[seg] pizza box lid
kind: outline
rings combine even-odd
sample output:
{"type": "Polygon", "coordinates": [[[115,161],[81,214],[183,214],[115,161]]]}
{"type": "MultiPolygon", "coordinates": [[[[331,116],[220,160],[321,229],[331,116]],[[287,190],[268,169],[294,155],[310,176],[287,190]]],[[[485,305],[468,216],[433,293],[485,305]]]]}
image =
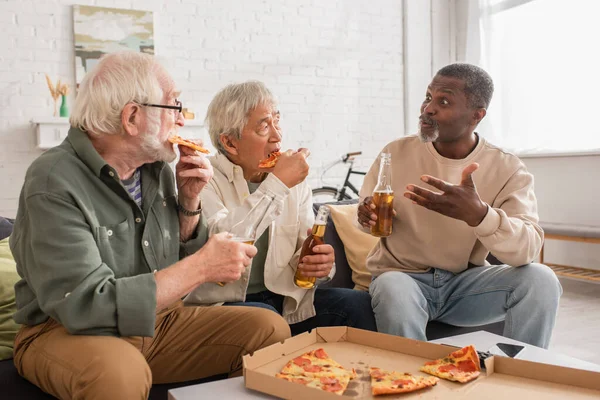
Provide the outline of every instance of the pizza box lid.
{"type": "Polygon", "coordinates": [[[287,399],[302,399],[321,400],[345,398],[366,399],[376,398],[391,399],[498,399],[515,398],[555,400],[568,398],[572,400],[600,398],[600,373],[495,356],[485,360],[486,370],[475,380],[465,384],[441,380],[434,387],[405,394],[378,396],[371,396],[369,366],[426,376],[419,369],[425,362],[443,357],[456,350],[455,347],[431,343],[347,327],[318,328],[267,347],[243,358],[245,384],[247,388],[287,399]],[[323,347],[330,357],[346,368],[354,368],[359,376],[351,381],[343,396],[311,388],[274,377],[288,361],[308,351],[323,347]]]}

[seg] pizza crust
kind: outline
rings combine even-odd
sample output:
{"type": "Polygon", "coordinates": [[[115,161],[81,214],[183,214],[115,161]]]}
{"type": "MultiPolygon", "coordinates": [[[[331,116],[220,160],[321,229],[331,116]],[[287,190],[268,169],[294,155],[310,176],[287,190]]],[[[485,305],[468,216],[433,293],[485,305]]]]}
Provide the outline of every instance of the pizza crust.
{"type": "Polygon", "coordinates": [[[349,384],[350,378],[349,376],[315,376],[311,377],[307,376],[297,376],[279,373],[281,374],[276,374],[276,377],[282,379],[292,382],[305,385],[306,386],[341,395],[343,394],[349,384]]]}
{"type": "Polygon", "coordinates": [[[168,140],[170,143],[175,144],[182,145],[190,148],[194,150],[202,153],[209,154],[209,150],[208,150],[193,142],[182,138],[179,136],[175,135],[169,137],[168,140]]]}
{"type": "Polygon", "coordinates": [[[394,371],[386,371],[375,367],[370,367],[371,383],[371,390],[373,395],[379,395],[405,393],[412,392],[430,387],[435,386],[439,380],[437,377],[432,377],[414,376],[408,373],[402,373],[394,371]]]}

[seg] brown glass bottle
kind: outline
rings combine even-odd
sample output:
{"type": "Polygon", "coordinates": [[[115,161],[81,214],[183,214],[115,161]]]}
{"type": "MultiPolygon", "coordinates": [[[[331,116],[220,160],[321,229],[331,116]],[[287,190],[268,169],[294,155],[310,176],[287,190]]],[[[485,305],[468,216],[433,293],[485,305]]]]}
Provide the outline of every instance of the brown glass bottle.
{"type": "Polygon", "coordinates": [[[391,187],[391,153],[381,153],[380,158],[380,166],[377,185],[373,193],[373,202],[376,207],[374,211],[377,217],[376,224],[371,229],[371,235],[378,237],[386,237],[392,234],[393,218],[393,207],[394,193],[391,187]]]}
{"type": "MultiPolygon", "coordinates": [[[[315,255],[313,248],[318,245],[324,244],[324,237],[326,229],[327,220],[329,215],[329,208],[326,206],[321,206],[319,209],[313,226],[311,235],[306,238],[303,244],[299,260],[301,260],[306,256],[315,255]]],[[[305,289],[312,289],[315,285],[316,277],[307,277],[302,275],[299,270],[297,270],[294,277],[294,284],[298,287],[305,289]]]]}

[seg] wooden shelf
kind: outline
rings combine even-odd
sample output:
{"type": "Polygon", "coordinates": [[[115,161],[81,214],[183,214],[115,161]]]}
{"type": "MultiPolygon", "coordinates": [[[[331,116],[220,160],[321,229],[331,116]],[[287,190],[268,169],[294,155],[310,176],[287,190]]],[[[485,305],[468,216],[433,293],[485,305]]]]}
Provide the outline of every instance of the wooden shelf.
{"type": "Polygon", "coordinates": [[[577,267],[566,266],[557,264],[551,264],[547,263],[546,265],[550,267],[558,276],[562,276],[576,279],[589,281],[600,282],[600,270],[595,270],[577,267]]]}
{"type": "MultiPolygon", "coordinates": [[[[31,122],[35,127],[37,147],[40,149],[45,150],[58,145],[66,138],[70,127],[68,118],[64,117],[46,117],[32,119],[31,122]]],[[[184,127],[179,129],[179,133],[182,137],[190,139],[202,139],[207,148],[214,154],[214,150],[210,144],[210,140],[202,122],[195,120],[186,121],[184,127]]]]}

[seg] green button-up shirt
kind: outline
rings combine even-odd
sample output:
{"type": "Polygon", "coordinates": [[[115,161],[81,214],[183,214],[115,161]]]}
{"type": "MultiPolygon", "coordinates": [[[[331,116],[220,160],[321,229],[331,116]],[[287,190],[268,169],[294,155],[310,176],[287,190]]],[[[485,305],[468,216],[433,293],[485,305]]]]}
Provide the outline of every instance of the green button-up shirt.
{"type": "Polygon", "coordinates": [[[123,186],[115,169],[106,163],[93,146],[87,134],[75,128],[71,128],[67,137],[61,145],[47,151],[32,163],[28,170],[20,197],[18,212],[10,244],[21,280],[15,285],[17,311],[14,316],[15,322],[36,326],[51,317],[61,323],[70,333],[79,334],[125,336],[153,336],[156,310],[156,284],[153,272],[168,267],[186,255],[195,252],[206,242],[208,234],[203,219],[199,224],[195,238],[182,245],[179,240],[179,225],[175,179],[171,169],[164,161],[141,166],[142,196],[142,208],[138,206],[123,186]]]}

